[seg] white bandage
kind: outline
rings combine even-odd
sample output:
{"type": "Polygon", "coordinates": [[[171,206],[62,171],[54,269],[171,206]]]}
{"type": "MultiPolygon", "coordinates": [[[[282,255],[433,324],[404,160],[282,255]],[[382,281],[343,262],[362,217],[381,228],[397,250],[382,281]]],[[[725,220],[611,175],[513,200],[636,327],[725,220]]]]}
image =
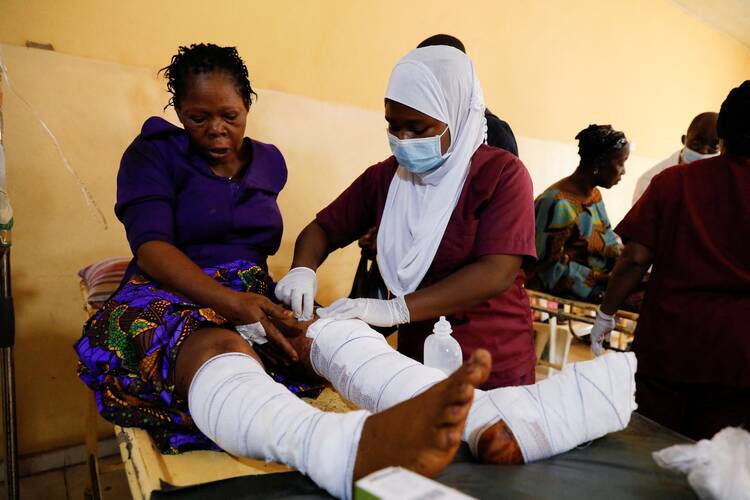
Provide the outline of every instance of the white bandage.
{"type": "Polygon", "coordinates": [[[441,370],[427,367],[418,362],[399,353],[390,347],[383,336],[370,328],[366,323],[357,319],[343,320],[321,319],[314,323],[308,328],[306,336],[313,340],[310,356],[313,369],[321,376],[329,380],[340,394],[360,407],[374,413],[382,411],[419,394],[447,377],[441,370]]]}
{"type": "Polygon", "coordinates": [[[634,375],[636,370],[636,359],[634,353],[610,353],[593,360],[566,365],[561,373],[533,385],[500,388],[476,394],[467,423],[468,441],[474,452],[481,433],[497,421],[503,420],[511,430],[519,445],[526,463],[563,453],[581,444],[625,428],[629,422],[631,414],[636,408],[634,375]]]}
{"type": "Polygon", "coordinates": [[[191,415],[198,428],[208,437],[225,450],[236,455],[281,462],[297,469],[333,495],[340,498],[350,498],[352,491],[352,477],[361,430],[368,413],[361,411],[340,414],[322,412],[303,402],[282,385],[275,382],[266,374],[260,364],[250,356],[238,353],[228,353],[211,358],[195,373],[189,391],[188,402],[191,415]]]}
{"type": "Polygon", "coordinates": [[[260,322],[256,322],[251,324],[239,325],[235,327],[238,332],[248,343],[261,345],[267,343],[266,333],[264,328],[260,322]]]}
{"type": "MultiPolygon", "coordinates": [[[[474,401],[466,423],[464,438],[476,456],[478,440],[486,429],[500,420],[504,420],[513,433],[523,453],[525,461],[529,462],[564,452],[582,443],[625,428],[636,405],[634,400],[636,359],[633,353],[611,353],[591,361],[567,365],[560,374],[532,386],[499,388],[489,391],[475,390],[474,401]]],[[[334,321],[328,319],[315,322],[308,329],[307,336],[312,339],[311,362],[316,372],[329,380],[344,397],[372,412],[381,411],[417,395],[447,377],[440,370],[429,368],[393,350],[382,336],[358,320],[334,321]]]]}

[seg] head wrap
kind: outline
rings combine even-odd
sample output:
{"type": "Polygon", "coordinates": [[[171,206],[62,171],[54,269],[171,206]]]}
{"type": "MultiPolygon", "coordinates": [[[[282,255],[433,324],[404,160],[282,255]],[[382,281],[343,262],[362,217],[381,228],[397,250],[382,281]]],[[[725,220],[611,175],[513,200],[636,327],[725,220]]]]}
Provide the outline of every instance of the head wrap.
{"type": "Polygon", "coordinates": [[[400,165],[391,182],[377,238],[377,260],[385,283],[394,295],[401,296],[416,290],[431,264],[461,193],[470,168],[471,158],[484,140],[485,134],[484,102],[482,90],[469,57],[455,48],[446,46],[429,46],[413,50],[399,61],[393,69],[386,92],[386,98],[407,106],[447,124],[451,134],[450,156],[439,168],[426,174],[412,174],[400,165]]]}

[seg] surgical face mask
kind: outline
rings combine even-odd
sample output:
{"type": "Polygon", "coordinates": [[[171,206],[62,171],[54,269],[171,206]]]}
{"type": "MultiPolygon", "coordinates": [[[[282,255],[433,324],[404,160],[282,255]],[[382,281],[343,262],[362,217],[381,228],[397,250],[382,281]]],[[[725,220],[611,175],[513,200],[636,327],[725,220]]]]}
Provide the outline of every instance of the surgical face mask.
{"type": "Polygon", "coordinates": [[[449,128],[448,127],[440,134],[432,137],[409,139],[400,139],[388,132],[388,138],[391,149],[398,162],[408,171],[415,174],[421,174],[429,172],[441,166],[449,157],[451,153],[441,154],[441,138],[449,128]]]}
{"type": "Polygon", "coordinates": [[[702,154],[695,151],[687,147],[684,147],[681,153],[681,157],[684,163],[690,163],[695,161],[715,157],[720,153],[706,154],[702,154]]]}

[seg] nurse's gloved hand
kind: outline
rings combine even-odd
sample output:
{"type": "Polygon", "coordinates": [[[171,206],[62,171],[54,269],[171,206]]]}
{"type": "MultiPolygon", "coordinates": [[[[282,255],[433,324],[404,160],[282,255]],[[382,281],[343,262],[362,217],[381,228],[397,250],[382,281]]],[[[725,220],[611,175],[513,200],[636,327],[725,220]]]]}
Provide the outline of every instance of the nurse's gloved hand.
{"type": "Polygon", "coordinates": [[[398,297],[390,300],[368,299],[364,298],[352,299],[345,298],[337,300],[330,307],[317,309],[318,316],[322,318],[345,319],[351,319],[358,318],[373,326],[388,327],[410,322],[410,317],[408,308],[403,297],[398,297]]]}
{"type": "Polygon", "coordinates": [[[313,312],[314,301],[317,290],[317,279],[315,271],[306,267],[297,267],[292,269],[276,284],[275,293],[276,298],[286,305],[292,308],[295,316],[298,320],[308,320],[312,318],[313,312]]]}
{"type": "Polygon", "coordinates": [[[609,341],[611,333],[615,326],[614,316],[609,315],[598,309],[596,321],[590,333],[591,339],[591,352],[597,357],[603,354],[603,347],[602,345],[605,340],[609,341]]]}

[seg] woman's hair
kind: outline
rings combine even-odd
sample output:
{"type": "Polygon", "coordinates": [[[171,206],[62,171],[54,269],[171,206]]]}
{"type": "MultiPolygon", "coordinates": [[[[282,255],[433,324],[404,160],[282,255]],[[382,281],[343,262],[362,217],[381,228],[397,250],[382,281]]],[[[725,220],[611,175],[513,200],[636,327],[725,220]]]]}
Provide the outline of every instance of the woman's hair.
{"type": "Polygon", "coordinates": [[[611,125],[600,125],[592,124],[585,129],[579,132],[575,137],[579,142],[579,146],[578,153],[581,158],[581,164],[588,164],[594,161],[611,155],[619,151],[626,146],[628,142],[623,132],[614,130],[611,125]]]}
{"type": "Polygon", "coordinates": [[[248,70],[238,53],[235,47],[221,47],[210,43],[193,44],[188,47],[180,46],[177,53],[173,56],[169,65],[159,70],[159,73],[163,72],[167,82],[167,89],[171,97],[165,108],[171,105],[178,108],[185,93],[190,77],[204,73],[225,72],[234,79],[237,89],[245,104],[249,108],[252,103],[253,96],[257,97],[250,84],[248,70]]]}
{"type": "Polygon", "coordinates": [[[719,137],[724,140],[727,151],[736,154],[750,156],[750,80],[746,80],[739,86],[731,90],[721,107],[717,124],[717,133],[719,137]]]}
{"type": "Polygon", "coordinates": [[[437,46],[442,45],[454,47],[464,53],[466,53],[465,47],[463,43],[457,38],[451,35],[443,34],[438,34],[427,38],[420,43],[416,48],[421,48],[429,46],[437,46]]]}

